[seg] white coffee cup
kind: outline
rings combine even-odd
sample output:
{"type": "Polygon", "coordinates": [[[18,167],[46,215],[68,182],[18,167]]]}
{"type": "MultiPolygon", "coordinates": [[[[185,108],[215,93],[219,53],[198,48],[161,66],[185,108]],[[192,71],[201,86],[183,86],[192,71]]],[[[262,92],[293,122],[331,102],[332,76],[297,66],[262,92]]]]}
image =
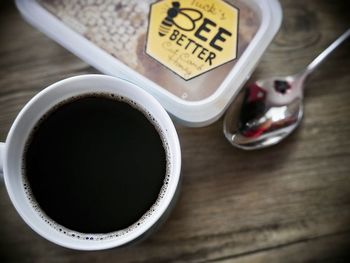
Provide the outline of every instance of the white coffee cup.
{"type": "Polygon", "coordinates": [[[20,112],[11,128],[5,143],[0,143],[0,172],[3,176],[8,193],[13,204],[19,214],[28,225],[36,232],[48,240],[62,246],[73,249],[86,250],[98,250],[122,246],[130,243],[141,238],[147,233],[153,232],[155,228],[165,217],[175,201],[180,179],[181,159],[181,154],[178,136],[174,126],[168,114],[156,99],[146,92],[133,84],[124,80],[112,77],[101,75],[84,75],[66,79],[58,82],[50,86],[42,91],[29,101],[25,107],[20,112]],[[27,140],[33,128],[42,116],[56,105],[61,102],[75,96],[96,92],[114,94],[128,98],[134,101],[151,113],[159,125],[169,146],[170,164],[170,176],[168,186],[165,191],[164,197],[160,199],[155,211],[148,217],[137,227],[122,235],[101,240],[99,239],[88,240],[84,239],[78,239],[60,232],[45,221],[33,207],[32,203],[28,199],[28,195],[25,193],[22,170],[23,154],[27,140]]]}

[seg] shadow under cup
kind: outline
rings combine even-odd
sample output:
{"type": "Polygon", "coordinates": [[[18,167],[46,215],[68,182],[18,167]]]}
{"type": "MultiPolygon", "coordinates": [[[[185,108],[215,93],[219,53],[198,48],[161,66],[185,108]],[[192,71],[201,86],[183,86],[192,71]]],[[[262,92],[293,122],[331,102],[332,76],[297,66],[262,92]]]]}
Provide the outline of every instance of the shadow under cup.
{"type": "Polygon", "coordinates": [[[16,119],[10,131],[5,145],[4,176],[7,189],[12,202],[20,215],[31,228],[45,238],[55,243],[68,248],[84,250],[96,250],[122,246],[139,239],[147,233],[152,232],[166,216],[175,202],[179,186],[181,162],[181,155],[178,137],[174,126],[169,116],[159,103],[150,95],[136,86],[126,81],[112,77],[97,75],[86,75],[71,78],[55,83],[38,94],[25,106],[16,119]],[[76,232],[59,225],[43,214],[36,201],[31,198],[30,190],[23,174],[23,157],[28,139],[31,135],[35,126],[43,116],[57,105],[74,97],[80,97],[86,94],[111,94],[125,98],[139,106],[139,110],[153,117],[166,143],[166,151],[168,160],[167,167],[167,187],[163,187],[155,204],[142,216],[140,220],[125,229],[109,233],[93,234],[76,232]]]}

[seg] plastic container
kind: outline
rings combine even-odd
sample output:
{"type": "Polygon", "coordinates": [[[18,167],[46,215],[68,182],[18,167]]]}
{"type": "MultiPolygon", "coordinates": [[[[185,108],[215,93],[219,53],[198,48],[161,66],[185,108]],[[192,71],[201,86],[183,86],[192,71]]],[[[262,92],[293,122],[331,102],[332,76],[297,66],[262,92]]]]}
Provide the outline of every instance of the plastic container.
{"type": "MultiPolygon", "coordinates": [[[[150,11],[156,1],[150,0],[141,1],[133,0],[111,0],[107,1],[91,0],[70,1],[58,0],[16,0],[17,7],[28,22],[88,63],[104,73],[109,75],[121,77],[134,83],[155,96],[170,114],[181,123],[188,126],[197,127],[208,125],[217,120],[224,112],[254,70],[259,60],[277,32],[280,26],[282,18],[282,12],[278,0],[227,0],[226,4],[232,5],[238,9],[238,23],[233,25],[238,27],[236,58],[187,80],[153,57],[146,53],[149,25],[150,11]]],[[[172,1],[165,0],[171,10],[172,1]]],[[[203,1],[196,7],[204,9],[203,1]]],[[[166,30],[174,30],[174,24],[166,30]]],[[[198,0],[192,0],[192,3],[199,3],[198,0]]],[[[164,19],[168,16],[165,9],[164,19]]],[[[180,8],[175,15],[179,16],[180,8]]],[[[206,0],[210,1],[223,1],[221,0],[206,0]]]]}

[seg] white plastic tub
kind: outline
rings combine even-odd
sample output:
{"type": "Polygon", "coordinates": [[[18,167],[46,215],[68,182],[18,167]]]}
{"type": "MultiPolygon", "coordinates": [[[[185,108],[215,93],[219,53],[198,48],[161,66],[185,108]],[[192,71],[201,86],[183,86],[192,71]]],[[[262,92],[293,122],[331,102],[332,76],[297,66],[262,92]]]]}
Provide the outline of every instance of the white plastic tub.
{"type": "MultiPolygon", "coordinates": [[[[106,74],[123,78],[136,84],[155,96],[170,114],[180,122],[188,126],[196,127],[208,125],[215,121],[221,116],[250,76],[261,57],[280,27],[282,16],[282,12],[278,0],[227,0],[228,3],[241,9],[239,13],[237,58],[214,69],[188,80],[182,78],[145,53],[144,49],[146,45],[150,6],[156,1],[150,0],[141,1],[135,0],[111,0],[107,1],[91,0],[70,1],[58,0],[16,0],[17,7],[28,22],[91,65],[106,74]],[[125,38],[123,34],[126,29],[138,37],[125,38]],[[129,43],[130,49],[123,47],[123,42],[129,43]],[[125,10],[132,15],[126,15],[125,10]],[[249,13],[249,18],[245,17],[249,13]]],[[[173,2],[169,0],[169,5],[173,2]]]]}

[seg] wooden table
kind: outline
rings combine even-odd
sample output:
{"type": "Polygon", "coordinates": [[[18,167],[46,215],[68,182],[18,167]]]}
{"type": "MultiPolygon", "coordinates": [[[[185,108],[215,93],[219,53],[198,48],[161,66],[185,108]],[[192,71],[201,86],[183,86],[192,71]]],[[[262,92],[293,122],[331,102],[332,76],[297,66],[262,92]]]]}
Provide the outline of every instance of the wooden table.
{"type": "MultiPolygon", "coordinates": [[[[222,133],[222,119],[208,127],[195,129],[177,126],[183,152],[183,186],[181,196],[169,219],[158,232],[142,243],[133,247],[96,252],[82,252],[65,249],[51,243],[38,236],[23,222],[14,209],[2,184],[0,188],[0,262],[205,262],[350,262],[345,260],[350,256],[350,47],[349,40],[314,74],[308,83],[306,98],[305,118],[301,126],[293,135],[277,146],[262,151],[248,152],[235,149],[228,144],[222,133]]],[[[0,141],[4,141],[14,119],[22,107],[38,92],[47,85],[67,77],[96,71],[23,21],[11,1],[0,1],[0,141]]],[[[350,26],[348,0],[282,0],[284,20],[281,30],[265,54],[253,78],[291,74],[301,69],[333,40],[350,26]]]]}

